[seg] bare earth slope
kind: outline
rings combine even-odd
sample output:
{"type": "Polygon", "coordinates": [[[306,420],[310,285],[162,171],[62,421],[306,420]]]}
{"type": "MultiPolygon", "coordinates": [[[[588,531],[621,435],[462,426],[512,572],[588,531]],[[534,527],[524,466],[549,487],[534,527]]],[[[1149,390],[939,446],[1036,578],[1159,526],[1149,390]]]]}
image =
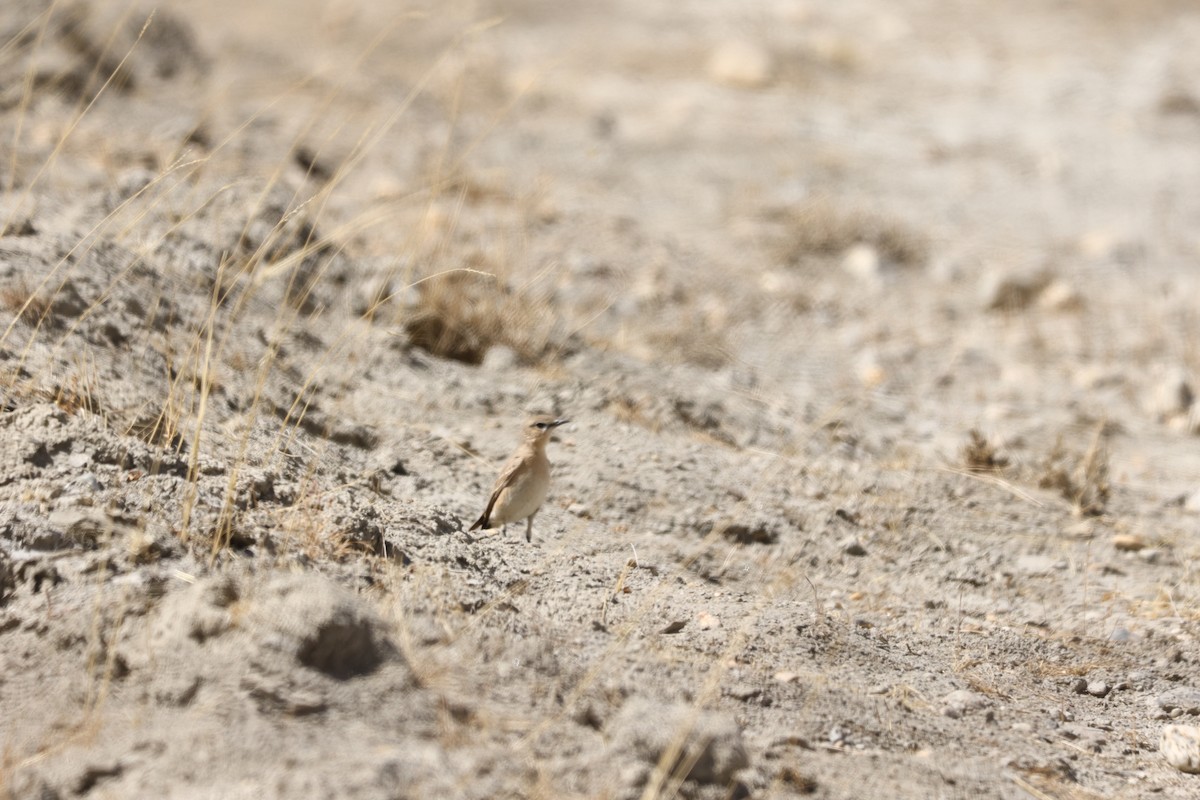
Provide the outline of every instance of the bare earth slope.
{"type": "Polygon", "coordinates": [[[1200,385],[1200,11],[1186,1],[927,2],[455,2],[405,8],[357,0],[129,4],[19,0],[0,6],[0,797],[354,798],[1018,798],[1197,797],[1200,777],[1175,770],[1158,748],[1163,727],[1199,716],[1200,385]],[[528,412],[571,416],[549,447],[554,483],[528,546],[521,531],[467,533],[528,412]]]}

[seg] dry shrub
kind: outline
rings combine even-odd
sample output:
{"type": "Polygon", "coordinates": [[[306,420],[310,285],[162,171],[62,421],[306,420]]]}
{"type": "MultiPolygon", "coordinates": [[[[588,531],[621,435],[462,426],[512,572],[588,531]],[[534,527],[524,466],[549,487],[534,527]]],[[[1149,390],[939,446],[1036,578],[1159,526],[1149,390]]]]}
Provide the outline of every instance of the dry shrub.
{"type": "Polygon", "coordinates": [[[1182,88],[1174,88],[1164,93],[1160,98],[1158,106],[1160,113],[1168,115],[1195,116],[1200,114],[1200,100],[1186,89],[1182,88]]]}
{"type": "Polygon", "coordinates": [[[303,313],[312,313],[324,304],[315,297],[319,284],[325,279],[337,280],[328,274],[341,248],[323,237],[305,211],[272,204],[262,210],[250,220],[238,241],[235,260],[231,263],[238,268],[230,273],[233,278],[261,269],[257,279],[273,278],[287,281],[283,299],[303,313]]]}
{"type": "Polygon", "coordinates": [[[363,536],[363,531],[351,530],[332,518],[328,510],[321,507],[321,497],[310,496],[297,506],[272,510],[271,515],[278,523],[273,533],[273,546],[283,553],[300,553],[311,561],[341,563],[360,555],[385,555],[384,542],[381,529],[370,536],[363,536]]]}
{"type": "Polygon", "coordinates": [[[602,347],[613,345],[646,362],[686,364],[714,371],[728,366],[733,360],[733,349],[729,339],[732,332],[732,322],[751,311],[731,306],[727,298],[710,291],[697,295],[682,280],[656,281],[654,294],[643,301],[639,314],[624,321],[616,335],[607,341],[596,343],[602,347]]]}
{"type": "Polygon", "coordinates": [[[696,366],[710,370],[718,370],[728,365],[731,361],[731,348],[727,341],[723,331],[704,328],[687,329],[681,328],[650,331],[646,335],[646,341],[651,351],[647,355],[653,358],[662,358],[696,366]]]}
{"type": "Polygon", "coordinates": [[[1098,515],[1104,512],[1110,493],[1108,478],[1108,452],[1104,437],[1104,426],[1099,426],[1087,451],[1081,455],[1070,451],[1064,444],[1061,435],[1041,466],[1038,484],[1041,488],[1055,489],[1072,504],[1073,513],[1077,515],[1098,515]]]}
{"type": "Polygon", "coordinates": [[[999,686],[983,677],[972,672],[962,676],[970,689],[980,694],[1007,701],[1012,697],[1003,691],[999,686]]]}
{"type": "Polygon", "coordinates": [[[661,430],[661,424],[651,412],[645,399],[632,397],[627,395],[621,395],[609,400],[604,410],[621,422],[639,426],[657,433],[661,430]]]}
{"type": "Polygon", "coordinates": [[[1036,303],[1054,280],[1054,276],[1048,271],[1040,271],[1023,275],[1001,275],[996,278],[994,285],[987,287],[987,310],[1013,313],[1027,309],[1036,303]]]}
{"type": "Polygon", "coordinates": [[[818,780],[810,775],[788,765],[784,765],[779,771],[775,780],[776,784],[798,794],[805,795],[815,794],[820,787],[818,780]]]}
{"type": "Polygon", "coordinates": [[[17,285],[4,287],[0,292],[0,307],[19,317],[21,322],[35,326],[46,317],[53,303],[48,299],[35,293],[22,278],[17,285]]]}
{"type": "Polygon", "coordinates": [[[826,200],[811,203],[789,213],[785,220],[787,227],[780,248],[780,256],[783,263],[796,264],[813,257],[824,258],[839,256],[854,245],[865,244],[874,247],[882,260],[903,266],[911,266],[923,263],[928,259],[930,245],[928,237],[900,221],[857,209],[846,209],[826,200]]]}
{"type": "Polygon", "coordinates": [[[125,434],[133,436],[148,444],[168,449],[178,453],[186,451],[186,444],[181,431],[181,421],[178,410],[169,403],[157,414],[151,409],[144,410],[128,424],[125,434]]]}
{"type": "Polygon", "coordinates": [[[94,373],[86,368],[71,374],[67,379],[54,390],[53,401],[65,412],[72,415],[83,412],[95,415],[101,415],[105,409],[96,394],[95,388],[98,384],[98,380],[94,373]]]}
{"type": "Polygon", "coordinates": [[[546,357],[551,350],[556,317],[549,305],[503,284],[492,275],[469,271],[448,273],[421,283],[416,304],[408,310],[403,325],[411,344],[435,355],[478,366],[493,346],[509,347],[523,363],[535,363],[546,357]]]}
{"type": "Polygon", "coordinates": [[[1001,454],[997,450],[978,430],[973,429],[968,433],[969,439],[962,449],[962,458],[968,471],[975,472],[1000,472],[1009,465],[1009,460],[1001,454]]]}

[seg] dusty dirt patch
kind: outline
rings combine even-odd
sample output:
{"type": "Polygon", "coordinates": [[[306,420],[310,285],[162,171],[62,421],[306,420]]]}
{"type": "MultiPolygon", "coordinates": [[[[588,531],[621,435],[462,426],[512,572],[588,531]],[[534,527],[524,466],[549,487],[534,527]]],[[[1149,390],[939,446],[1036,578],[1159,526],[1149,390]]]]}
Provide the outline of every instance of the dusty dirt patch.
{"type": "Polygon", "coordinates": [[[885,3],[645,4],[451,3],[424,10],[351,2],[165,4],[154,11],[103,2],[22,0],[0,9],[0,516],[0,793],[15,797],[998,797],[1195,797],[1188,722],[1200,712],[1196,554],[1200,509],[1198,291],[1200,17],[1190,3],[885,3]],[[527,411],[572,417],[550,448],[555,483],[534,537],[466,534],[527,411]]]}

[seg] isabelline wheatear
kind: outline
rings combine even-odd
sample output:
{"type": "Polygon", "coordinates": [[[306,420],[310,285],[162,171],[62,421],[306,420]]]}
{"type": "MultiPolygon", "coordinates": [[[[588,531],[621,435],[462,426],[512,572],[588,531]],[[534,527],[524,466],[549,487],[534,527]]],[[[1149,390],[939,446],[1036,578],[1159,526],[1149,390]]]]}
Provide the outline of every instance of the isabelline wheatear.
{"type": "Polygon", "coordinates": [[[498,525],[504,528],[509,522],[527,521],[526,539],[531,541],[533,519],[548,494],[550,475],[550,463],[546,454],[546,447],[553,429],[569,421],[543,415],[531,418],[525,424],[523,442],[501,470],[483,514],[468,530],[493,528],[498,525]]]}

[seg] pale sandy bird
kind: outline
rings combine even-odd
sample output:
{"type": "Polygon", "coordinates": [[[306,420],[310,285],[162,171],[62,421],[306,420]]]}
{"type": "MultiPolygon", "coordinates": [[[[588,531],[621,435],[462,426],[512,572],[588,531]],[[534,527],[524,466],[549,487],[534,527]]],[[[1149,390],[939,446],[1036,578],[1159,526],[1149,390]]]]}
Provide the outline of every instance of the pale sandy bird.
{"type": "Polygon", "coordinates": [[[546,454],[546,446],[554,429],[570,420],[541,415],[531,418],[525,424],[523,442],[501,470],[483,514],[468,530],[493,528],[498,525],[504,528],[509,522],[527,521],[526,539],[531,541],[533,519],[547,496],[550,478],[550,463],[546,454]]]}

